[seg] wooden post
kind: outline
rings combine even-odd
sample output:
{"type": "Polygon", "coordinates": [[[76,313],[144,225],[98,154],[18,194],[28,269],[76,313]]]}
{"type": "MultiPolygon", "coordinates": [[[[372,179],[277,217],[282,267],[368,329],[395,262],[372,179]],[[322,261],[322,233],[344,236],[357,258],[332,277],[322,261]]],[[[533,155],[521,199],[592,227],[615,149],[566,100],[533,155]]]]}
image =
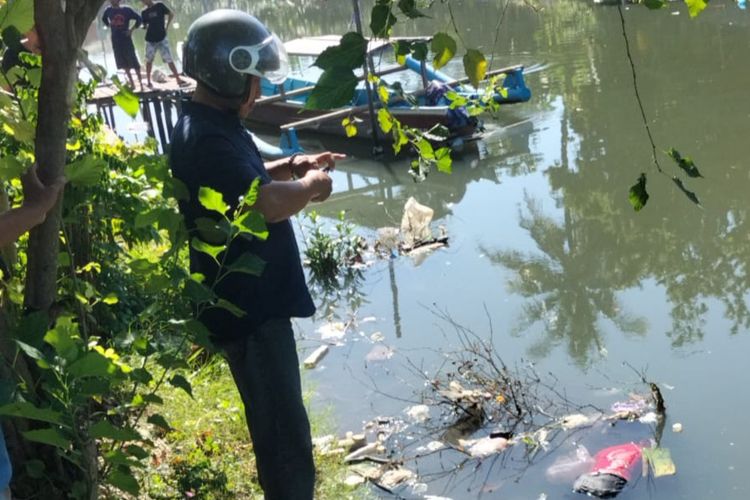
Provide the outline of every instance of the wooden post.
{"type": "Polygon", "coordinates": [[[141,107],[144,120],[147,125],[147,132],[150,137],[155,137],[150,108],[148,100],[144,99],[141,102],[141,107]]]}
{"type": "MultiPolygon", "coordinates": [[[[369,44],[367,44],[365,51],[365,62],[363,65],[363,74],[368,103],[369,112],[371,123],[373,142],[373,154],[378,155],[382,153],[382,148],[380,145],[379,132],[378,134],[379,127],[377,118],[375,114],[373,94],[373,90],[368,77],[370,69],[367,64],[369,44]]],[[[359,0],[353,0],[354,18],[357,32],[362,35],[361,13],[360,12],[359,0]]]]}
{"type": "Polygon", "coordinates": [[[107,109],[109,113],[110,117],[110,126],[113,131],[114,131],[116,126],[115,121],[113,109],[114,109],[114,105],[115,104],[111,103],[107,105],[107,109]]]}
{"type": "Polygon", "coordinates": [[[154,97],[152,101],[154,105],[155,115],[156,115],[155,119],[157,126],[160,140],[162,148],[162,152],[167,152],[168,139],[166,135],[164,125],[162,121],[162,116],[161,99],[158,97],[154,97]]]}
{"type": "Polygon", "coordinates": [[[167,96],[165,100],[164,98],[163,104],[165,112],[165,117],[167,132],[171,141],[171,136],[173,131],[172,112],[172,106],[171,97],[167,96]]]}

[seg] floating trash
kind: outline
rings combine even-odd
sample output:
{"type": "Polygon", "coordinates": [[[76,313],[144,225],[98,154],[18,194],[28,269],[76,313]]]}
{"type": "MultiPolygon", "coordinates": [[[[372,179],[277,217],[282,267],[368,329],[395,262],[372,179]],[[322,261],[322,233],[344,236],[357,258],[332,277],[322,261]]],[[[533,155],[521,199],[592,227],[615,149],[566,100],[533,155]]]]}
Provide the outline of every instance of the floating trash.
{"type": "Polygon", "coordinates": [[[574,491],[601,498],[609,498],[617,496],[632,478],[642,454],[641,447],[634,443],[627,443],[606,448],[598,452],[594,458],[594,463],[590,471],[578,477],[573,486],[574,491]]]}
{"type": "Polygon", "coordinates": [[[346,335],[347,325],[342,322],[330,322],[321,326],[316,330],[321,336],[321,340],[337,340],[342,338],[346,335]]]}
{"type": "Polygon", "coordinates": [[[430,408],[426,405],[422,404],[420,405],[415,405],[406,409],[405,412],[410,418],[413,422],[420,423],[424,422],[430,418],[430,408]]]}
{"type": "Polygon", "coordinates": [[[490,437],[486,437],[474,440],[467,440],[459,439],[459,443],[471,457],[480,458],[489,456],[493,454],[501,452],[506,449],[509,444],[509,440],[501,437],[494,438],[490,437]]]}
{"type": "Polygon", "coordinates": [[[655,448],[646,448],[642,450],[643,456],[650,466],[654,477],[656,478],[676,474],[676,466],[672,460],[670,451],[665,448],[653,447],[655,448]]]}
{"type": "Polygon", "coordinates": [[[364,359],[368,362],[377,362],[384,361],[389,359],[393,356],[394,352],[393,348],[382,344],[375,345],[366,355],[364,359]]]}
{"type": "Polygon", "coordinates": [[[549,466],[545,472],[545,476],[548,481],[555,483],[568,483],[572,482],[579,476],[590,470],[594,463],[594,460],[585,446],[579,444],[576,449],[564,455],[557,457],[553,464],[549,466]]]}

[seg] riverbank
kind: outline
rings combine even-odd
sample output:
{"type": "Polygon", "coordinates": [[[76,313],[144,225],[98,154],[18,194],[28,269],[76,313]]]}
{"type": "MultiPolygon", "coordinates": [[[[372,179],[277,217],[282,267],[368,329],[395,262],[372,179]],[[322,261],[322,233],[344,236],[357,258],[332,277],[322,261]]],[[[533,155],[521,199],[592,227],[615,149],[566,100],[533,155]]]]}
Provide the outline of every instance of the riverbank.
{"type": "MultiPolygon", "coordinates": [[[[174,429],[170,432],[154,437],[155,446],[147,468],[143,470],[143,489],[148,499],[200,498],[204,500],[262,498],[262,491],[257,479],[254,456],[245,421],[243,407],[227,365],[219,356],[215,356],[204,366],[192,373],[191,380],[193,399],[184,391],[165,388],[159,395],[165,402],[160,412],[174,429]]],[[[317,471],[316,499],[362,499],[366,494],[363,488],[353,489],[345,485],[346,469],[338,456],[315,455],[317,471]]],[[[332,415],[324,408],[309,408],[313,437],[333,431],[332,415]]]]}

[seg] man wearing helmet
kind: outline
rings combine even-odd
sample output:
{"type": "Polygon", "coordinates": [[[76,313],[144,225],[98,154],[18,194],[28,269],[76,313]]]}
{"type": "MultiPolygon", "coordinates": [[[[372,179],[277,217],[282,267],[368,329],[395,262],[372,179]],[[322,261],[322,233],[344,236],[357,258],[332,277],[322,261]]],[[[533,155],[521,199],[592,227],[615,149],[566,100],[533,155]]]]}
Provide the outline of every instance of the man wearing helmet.
{"type": "Polygon", "coordinates": [[[296,348],[290,318],[312,316],[315,308],[306,285],[294,234],[289,218],[311,202],[326,200],[332,191],[331,178],[321,168],[330,168],[343,156],[327,152],[313,156],[300,155],[264,164],[254,143],[242,124],[260,93],[261,77],[278,84],[284,80],[288,66],[283,45],[263,24],[249,14],[232,10],[217,10],[200,17],[190,27],[184,49],[184,72],[198,82],[192,101],[183,105],[182,114],[173,132],[170,155],[170,166],[174,176],[186,185],[190,198],[179,203],[189,230],[195,231],[197,219],[212,216],[198,201],[198,189],[205,186],[221,192],[226,202],[235,208],[254,180],[259,179],[261,184],[254,208],[264,215],[269,233],[267,240],[236,238],[227,251],[226,265],[248,252],[261,258],[266,263],[261,276],[233,272],[217,282],[217,263],[209,256],[190,248],[191,271],[203,274],[219,296],[242,308],[247,314],[238,318],[222,308],[210,308],[199,318],[209,329],[216,344],[224,349],[233,376],[245,405],[247,422],[253,442],[260,482],[268,499],[312,499],[314,489],[314,468],[309,424],[302,400],[296,348]]]}

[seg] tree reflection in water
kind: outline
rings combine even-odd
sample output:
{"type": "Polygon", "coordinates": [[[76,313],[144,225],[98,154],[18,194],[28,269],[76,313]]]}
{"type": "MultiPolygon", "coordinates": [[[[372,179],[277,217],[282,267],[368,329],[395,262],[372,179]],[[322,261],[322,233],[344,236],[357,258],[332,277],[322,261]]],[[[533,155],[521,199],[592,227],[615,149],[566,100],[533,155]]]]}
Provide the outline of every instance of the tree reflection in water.
{"type": "Polygon", "coordinates": [[[647,326],[644,318],[632,316],[622,311],[614,293],[628,284],[618,287],[618,273],[603,259],[593,257],[591,246],[585,244],[585,239],[573,222],[571,211],[565,208],[565,218],[561,223],[544,214],[534,200],[526,197],[526,212],[520,214],[519,225],[528,232],[543,254],[527,254],[517,251],[503,251],[493,252],[482,249],[492,262],[502,265],[516,274],[510,285],[511,290],[530,300],[524,307],[520,320],[513,330],[516,334],[522,334],[541,321],[544,325],[544,334],[530,349],[530,355],[543,358],[558,344],[567,342],[567,350],[573,360],[582,367],[588,365],[592,353],[603,351],[605,344],[603,340],[600,321],[604,319],[611,321],[621,332],[644,336],[647,326]]]}

